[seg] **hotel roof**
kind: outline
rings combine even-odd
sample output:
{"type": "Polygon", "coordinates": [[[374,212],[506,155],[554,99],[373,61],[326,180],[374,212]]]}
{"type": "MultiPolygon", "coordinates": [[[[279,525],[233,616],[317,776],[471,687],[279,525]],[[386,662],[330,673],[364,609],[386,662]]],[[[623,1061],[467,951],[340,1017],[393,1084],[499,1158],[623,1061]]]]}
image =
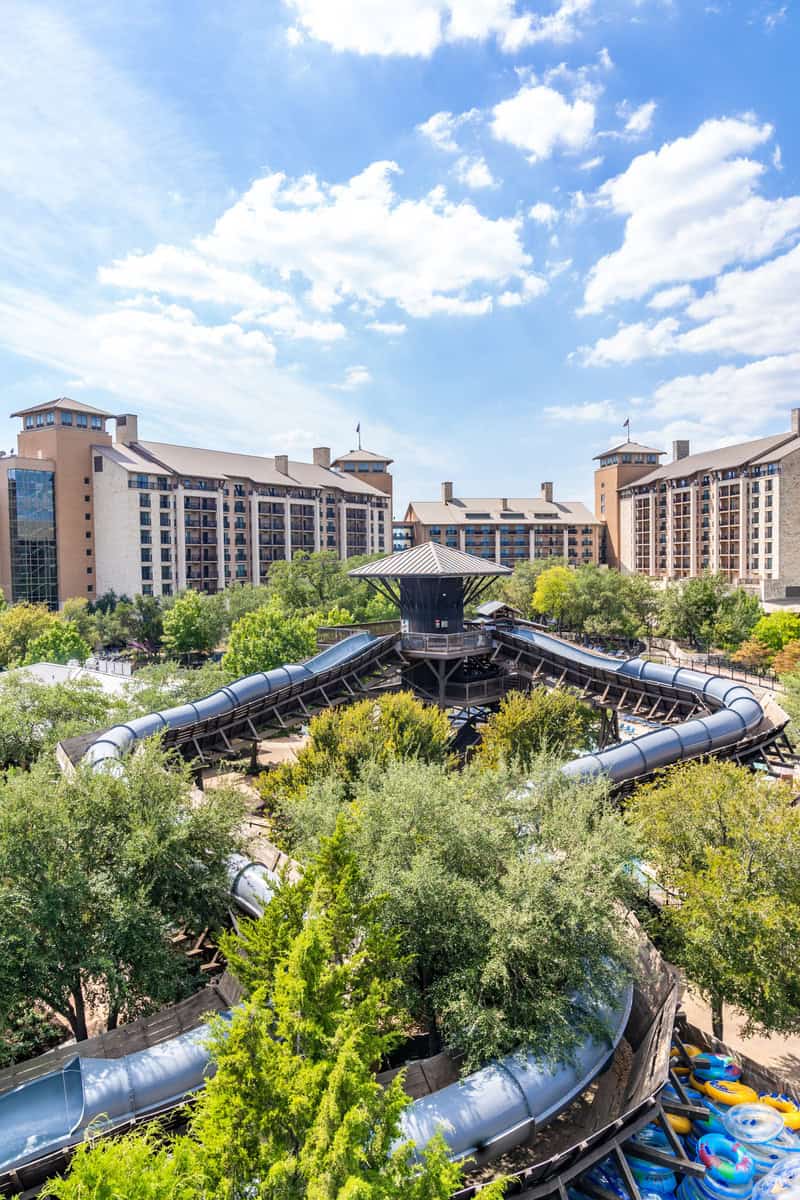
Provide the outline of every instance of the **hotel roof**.
{"type": "Polygon", "coordinates": [[[447,578],[508,575],[512,573],[509,567],[433,542],[426,542],[349,571],[348,575],[359,578],[406,578],[443,577],[447,578]]]}
{"type": "Polygon", "coordinates": [[[368,450],[352,450],[345,454],[337,456],[332,460],[335,462],[344,462],[348,461],[359,462],[384,462],[390,465],[394,460],[385,455],[381,455],[368,450]]]}
{"type": "Polygon", "coordinates": [[[507,522],[585,524],[599,524],[596,518],[583,503],[572,501],[546,501],[542,497],[526,498],[470,498],[454,497],[451,502],[437,501],[411,501],[409,507],[422,525],[457,525],[479,522],[503,523],[507,522]]]}
{"type": "Polygon", "coordinates": [[[787,454],[791,449],[800,447],[800,441],[790,431],[700,453],[694,454],[666,463],[627,487],[637,487],[664,480],[688,477],[697,473],[728,470],[756,462],[761,463],[774,462],[780,449],[787,454]],[[795,443],[790,448],[787,443],[795,443]]]}
{"type": "Polygon", "coordinates": [[[221,479],[228,478],[240,478],[270,486],[328,487],[369,496],[382,496],[386,494],[356,476],[308,463],[289,461],[287,475],[277,470],[274,457],[252,455],[147,441],[139,441],[130,446],[115,442],[113,449],[119,457],[116,461],[127,470],[155,474],[172,473],[179,476],[221,479]]]}
{"type": "Polygon", "coordinates": [[[53,401],[39,404],[10,414],[11,417],[21,417],[39,412],[55,410],[64,410],[84,413],[109,419],[115,415],[105,411],[68,397],[60,397],[53,401]]]}
{"type": "Polygon", "coordinates": [[[600,454],[594,456],[594,461],[601,459],[616,453],[623,452],[637,454],[653,454],[662,456],[667,452],[633,442],[623,442],[615,446],[609,448],[600,454]]]}

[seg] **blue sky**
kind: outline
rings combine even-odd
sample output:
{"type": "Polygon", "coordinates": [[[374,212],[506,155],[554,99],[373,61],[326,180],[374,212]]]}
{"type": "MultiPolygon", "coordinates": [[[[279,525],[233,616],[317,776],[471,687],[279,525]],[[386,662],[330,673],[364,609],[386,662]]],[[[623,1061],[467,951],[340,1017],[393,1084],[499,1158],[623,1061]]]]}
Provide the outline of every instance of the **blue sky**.
{"type": "Polygon", "coordinates": [[[395,458],[397,510],[410,498],[432,498],[445,477],[464,495],[532,495],[546,477],[566,499],[591,499],[591,457],[619,438],[628,415],[634,436],[662,446],[687,436],[695,449],[788,428],[788,408],[800,404],[800,134],[797,76],[799,8],[794,0],[229,0],[224,5],[170,2],[40,4],[6,0],[0,68],[0,359],[6,412],[62,394],[139,416],[142,437],[304,457],[316,443],[349,450],[359,420],[366,446],[395,458]]]}

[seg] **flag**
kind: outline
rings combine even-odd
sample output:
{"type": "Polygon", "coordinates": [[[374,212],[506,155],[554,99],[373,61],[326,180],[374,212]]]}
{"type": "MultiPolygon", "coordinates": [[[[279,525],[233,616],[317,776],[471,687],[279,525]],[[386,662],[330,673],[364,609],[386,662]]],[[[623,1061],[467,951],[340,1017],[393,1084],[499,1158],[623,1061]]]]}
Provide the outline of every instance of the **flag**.
{"type": "Polygon", "coordinates": [[[630,430],[630,418],[626,418],[626,419],[623,424],[623,427],[629,430],[630,430]]]}
{"type": "Polygon", "coordinates": [[[360,422],[359,422],[356,427],[356,432],[359,433],[360,433],[360,422]]]}

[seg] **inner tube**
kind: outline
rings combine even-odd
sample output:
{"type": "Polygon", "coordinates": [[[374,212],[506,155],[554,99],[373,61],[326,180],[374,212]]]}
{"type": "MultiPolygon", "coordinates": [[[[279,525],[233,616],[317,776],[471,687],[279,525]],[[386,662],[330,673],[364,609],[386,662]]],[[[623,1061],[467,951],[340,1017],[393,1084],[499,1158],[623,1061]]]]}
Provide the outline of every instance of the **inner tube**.
{"type": "Polygon", "coordinates": [[[678,1182],[675,1172],[665,1165],[651,1163],[636,1157],[636,1146],[650,1146],[674,1156],[674,1151],[665,1133],[655,1125],[649,1125],[637,1132],[625,1146],[626,1157],[641,1191],[654,1193],[660,1196],[670,1195],[675,1192],[678,1182]]]}
{"type": "Polygon", "coordinates": [[[755,1164],[739,1142],[735,1142],[720,1134],[709,1134],[700,1139],[698,1146],[698,1156],[710,1175],[719,1182],[735,1186],[742,1186],[752,1182],[755,1172],[755,1164]]]}
{"type": "Polygon", "coordinates": [[[793,1131],[800,1130],[800,1109],[797,1104],[786,1095],[778,1093],[765,1093],[760,1096],[760,1102],[774,1109],[781,1114],[785,1127],[793,1131]]]}
{"type": "Polygon", "coordinates": [[[758,1103],[758,1095],[755,1090],[737,1081],[719,1079],[714,1081],[710,1080],[703,1084],[703,1089],[708,1097],[719,1104],[729,1106],[747,1103],[758,1103]]]}
{"type": "Polygon", "coordinates": [[[740,1066],[729,1056],[710,1054],[702,1054],[694,1057],[692,1063],[692,1074],[698,1080],[706,1083],[712,1080],[718,1080],[722,1079],[734,1081],[739,1079],[742,1072],[740,1066]]]}

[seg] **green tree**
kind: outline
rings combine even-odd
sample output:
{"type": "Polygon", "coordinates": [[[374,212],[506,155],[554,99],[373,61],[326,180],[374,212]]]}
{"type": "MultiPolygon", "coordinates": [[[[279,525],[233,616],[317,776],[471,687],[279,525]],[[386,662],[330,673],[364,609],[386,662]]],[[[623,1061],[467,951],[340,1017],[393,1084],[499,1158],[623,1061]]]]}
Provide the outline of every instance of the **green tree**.
{"type": "Polygon", "coordinates": [[[29,678],[24,673],[4,675],[0,689],[0,767],[18,766],[28,767],[43,753],[53,749],[58,741],[71,736],[106,727],[125,716],[124,706],[106,695],[97,684],[86,680],[73,681],[52,685],[43,684],[29,678]]]}
{"type": "Polygon", "coordinates": [[[436,707],[424,704],[407,691],[357,702],[346,707],[325,709],[311,720],[309,727],[309,741],[298,753],[296,762],[284,764],[260,778],[259,789],[273,815],[279,819],[287,798],[306,791],[317,780],[336,779],[349,789],[365,765],[371,762],[385,765],[392,761],[413,759],[428,762],[446,763],[449,759],[450,726],[446,714],[436,707]]]}
{"type": "Polygon", "coordinates": [[[191,985],[187,959],[172,947],[166,935],[177,923],[200,929],[221,919],[227,900],[227,859],[237,847],[242,798],[227,790],[212,789],[197,802],[191,798],[189,767],[175,757],[166,757],[154,740],[128,759],[120,776],[79,766],[73,777],[53,776],[52,768],[41,759],[29,772],[9,776],[0,793],[0,1020],[21,1002],[42,1001],[67,1019],[77,1039],[85,1038],[87,1007],[106,1009],[110,1028],[120,1019],[175,999],[191,985]]]}
{"type": "Polygon", "coordinates": [[[749,638],[743,642],[731,656],[731,661],[754,671],[765,670],[769,666],[772,654],[769,648],[761,641],[754,638],[749,638]]]}
{"type": "Polygon", "coordinates": [[[664,594],[661,628],[665,636],[708,648],[713,641],[715,626],[721,605],[730,590],[723,574],[706,574],[669,586],[664,594]]]}
{"type": "Polygon", "coordinates": [[[752,637],[767,647],[771,654],[776,654],[790,642],[800,639],[800,615],[786,611],[776,611],[761,617],[754,626],[752,630],[752,637]]]}
{"type": "Polygon", "coordinates": [[[217,600],[190,589],[176,597],[163,616],[163,643],[166,653],[180,658],[193,654],[204,654],[214,649],[220,638],[223,627],[224,615],[217,600]]]}
{"type": "Polygon", "coordinates": [[[130,715],[135,716],[166,709],[202,698],[231,682],[232,676],[218,663],[209,661],[194,669],[185,667],[173,661],[146,666],[135,672],[125,689],[125,705],[130,715]]]}
{"type": "Polygon", "coordinates": [[[377,597],[364,581],[348,577],[348,572],[380,556],[358,556],[342,561],[332,550],[311,553],[299,552],[290,560],[280,560],[271,566],[268,585],[271,596],[285,609],[296,614],[325,611],[336,606],[346,609],[355,621],[391,619],[397,616],[397,609],[382,597],[377,597]]]}
{"type": "Polygon", "coordinates": [[[58,621],[56,615],[43,606],[21,602],[0,610],[0,666],[9,667],[18,665],[25,660],[30,643],[37,638],[58,621]]]}
{"type": "Polygon", "coordinates": [[[621,576],[623,584],[623,604],[631,625],[631,635],[649,642],[661,616],[662,604],[662,595],[649,578],[642,575],[621,576]]]}
{"type": "Polygon", "coordinates": [[[492,767],[505,760],[524,770],[530,767],[543,752],[562,758],[589,748],[595,740],[599,725],[599,714],[567,690],[538,687],[527,694],[520,692],[509,693],[502,701],[498,712],[491,715],[483,728],[477,761],[484,765],[492,767]]]}
{"type": "Polygon", "coordinates": [[[773,660],[772,665],[774,672],[780,676],[791,675],[797,672],[800,667],[800,640],[794,640],[788,642],[773,660]]]}
{"type": "Polygon", "coordinates": [[[370,863],[368,884],[374,897],[384,897],[385,921],[400,938],[404,998],[416,1023],[428,1031],[431,1054],[445,1041],[453,1051],[467,1054],[468,1066],[525,1044],[556,1054],[570,1053],[589,1019],[572,1013],[571,984],[580,979],[612,996],[620,979],[599,960],[622,961],[621,917],[609,897],[623,895],[630,844],[621,819],[610,802],[604,779],[581,785],[550,769],[532,790],[521,786],[522,778],[507,771],[470,768],[457,774],[442,765],[400,761],[365,766],[352,787],[330,776],[286,800],[296,853],[303,860],[334,828],[341,811],[356,815],[353,837],[358,861],[370,863]],[[543,904],[541,923],[552,912],[553,925],[526,949],[525,969],[518,971],[514,960],[521,946],[502,929],[519,928],[511,912],[526,908],[526,895],[516,890],[528,860],[539,865],[534,896],[543,904]],[[487,1020],[469,1021],[484,1006],[487,1020]]]}
{"type": "MultiPolygon", "coordinates": [[[[375,1080],[374,1069],[400,1043],[403,1025],[393,973],[397,940],[381,926],[378,902],[365,897],[365,887],[341,822],[298,884],[281,887],[260,923],[245,923],[242,937],[225,939],[228,952],[246,974],[249,997],[228,1022],[218,1020],[213,1052],[217,1068],[197,1103],[188,1135],[172,1141],[168,1150],[151,1135],[137,1135],[77,1152],[68,1178],[48,1187],[59,1200],[173,1200],[244,1200],[245,1196],[268,1200],[396,1200],[447,1200],[462,1180],[462,1166],[449,1162],[443,1140],[438,1135],[415,1163],[411,1143],[400,1143],[400,1117],[409,1102],[399,1075],[385,1088],[375,1080]]],[[[487,1200],[498,1200],[504,1187],[499,1181],[486,1188],[487,1200]]]]}
{"type": "Polygon", "coordinates": [[[163,634],[163,613],[159,597],[138,595],[134,598],[129,617],[129,640],[142,646],[151,653],[156,653],[161,645],[163,634]]]}
{"type": "Polygon", "coordinates": [[[235,623],[231,630],[227,651],[222,660],[223,667],[235,678],[266,670],[288,663],[295,663],[310,657],[316,651],[316,632],[318,621],[316,614],[300,616],[286,610],[273,600],[267,605],[246,614],[235,623]]]}
{"type": "Polygon", "coordinates": [[[680,903],[663,911],[668,950],[711,1002],[714,1036],[723,1037],[723,1003],[733,1004],[746,1014],[748,1028],[788,1034],[800,1028],[800,979],[796,967],[800,950],[800,810],[791,806],[791,790],[731,763],[699,762],[672,767],[660,780],[637,790],[629,803],[629,817],[661,882],[680,896],[680,903]]]}
{"type": "Polygon", "coordinates": [[[60,613],[61,619],[73,625],[83,640],[93,647],[98,644],[98,624],[96,616],[90,608],[88,601],[82,597],[76,597],[65,600],[60,613]]]}
{"type": "Polygon", "coordinates": [[[537,580],[534,591],[532,605],[534,613],[552,617],[561,627],[573,595],[574,585],[574,573],[566,566],[552,566],[542,571],[537,580]]]}
{"type": "Polygon", "coordinates": [[[81,636],[75,624],[67,621],[56,620],[43,633],[29,642],[24,664],[43,662],[65,664],[72,660],[77,660],[82,665],[91,653],[91,647],[81,636]]]}
{"type": "Polygon", "coordinates": [[[738,587],[723,598],[718,608],[712,635],[713,643],[727,651],[735,650],[752,635],[754,627],[763,613],[758,598],[738,587]]]}

